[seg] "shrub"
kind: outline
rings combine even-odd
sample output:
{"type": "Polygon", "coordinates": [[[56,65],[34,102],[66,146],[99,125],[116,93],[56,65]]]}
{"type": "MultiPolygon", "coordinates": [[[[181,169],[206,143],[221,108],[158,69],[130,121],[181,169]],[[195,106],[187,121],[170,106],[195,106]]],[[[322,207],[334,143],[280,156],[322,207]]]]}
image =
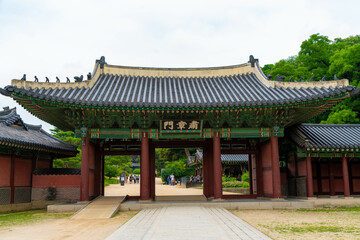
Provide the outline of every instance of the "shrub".
{"type": "Polygon", "coordinates": [[[140,169],[134,169],[133,174],[137,174],[136,175],[140,174],[140,169]]]}
{"type": "Polygon", "coordinates": [[[226,175],[222,177],[222,182],[231,182],[236,181],[238,180],[234,177],[226,176],[226,175]]]}
{"type": "Polygon", "coordinates": [[[247,171],[245,171],[241,177],[241,179],[244,183],[245,182],[249,183],[249,172],[247,171]]]}
{"type": "Polygon", "coordinates": [[[117,166],[113,165],[105,165],[105,176],[109,178],[111,178],[119,176],[120,172],[117,166]]]}
{"type": "Polygon", "coordinates": [[[119,181],[121,180],[114,178],[109,178],[111,179],[105,178],[104,181],[104,186],[109,186],[111,184],[119,184],[119,181]]]}

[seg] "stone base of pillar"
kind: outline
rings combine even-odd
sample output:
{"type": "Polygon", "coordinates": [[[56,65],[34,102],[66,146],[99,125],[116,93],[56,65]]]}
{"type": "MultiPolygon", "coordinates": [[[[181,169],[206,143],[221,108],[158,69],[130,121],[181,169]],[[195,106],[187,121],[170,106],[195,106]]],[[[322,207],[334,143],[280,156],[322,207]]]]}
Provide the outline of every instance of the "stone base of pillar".
{"type": "Polygon", "coordinates": [[[330,196],[330,198],[334,199],[338,199],[340,197],[335,195],[334,196],[330,196]]]}
{"type": "Polygon", "coordinates": [[[223,202],[227,200],[224,199],[219,198],[215,199],[212,199],[212,202],[223,202]]]}
{"type": "Polygon", "coordinates": [[[150,203],[155,202],[151,199],[147,200],[143,200],[139,199],[138,202],[139,203],[150,203]]]}
{"type": "Polygon", "coordinates": [[[354,199],[354,197],[342,197],[345,199],[354,199]]]}
{"type": "Polygon", "coordinates": [[[268,200],[273,201],[285,201],[285,199],[283,198],[271,198],[268,200]]]}

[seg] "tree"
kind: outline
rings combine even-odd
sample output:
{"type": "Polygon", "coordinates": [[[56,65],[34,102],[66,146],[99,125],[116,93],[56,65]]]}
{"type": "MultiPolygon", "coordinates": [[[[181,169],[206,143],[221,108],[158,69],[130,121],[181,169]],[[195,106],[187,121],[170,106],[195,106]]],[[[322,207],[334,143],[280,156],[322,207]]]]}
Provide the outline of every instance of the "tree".
{"type": "Polygon", "coordinates": [[[114,178],[118,176],[119,176],[120,172],[117,166],[113,165],[105,165],[105,170],[104,168],[105,172],[104,170],[105,174],[105,176],[109,178],[114,178]]]}
{"type": "Polygon", "coordinates": [[[328,68],[330,64],[330,57],[332,54],[333,50],[331,46],[331,42],[327,36],[323,36],[318,33],[310,36],[308,40],[303,41],[301,45],[301,50],[299,51],[298,60],[301,66],[305,67],[311,74],[316,79],[320,79],[326,75],[328,68]]]}
{"type": "Polygon", "coordinates": [[[126,172],[124,173],[128,175],[132,172],[131,164],[132,166],[132,160],[131,156],[105,156],[105,166],[114,166],[118,169],[119,173],[126,172]]]}
{"type": "Polygon", "coordinates": [[[321,123],[326,124],[344,124],[359,123],[359,118],[357,118],[358,113],[350,109],[344,109],[339,111],[333,112],[330,113],[326,121],[322,121],[321,123]]]}
{"type": "Polygon", "coordinates": [[[53,167],[56,168],[81,168],[81,138],[75,138],[75,136],[74,132],[70,131],[63,131],[57,128],[50,130],[52,135],[57,138],[63,141],[77,146],[77,150],[80,152],[74,157],[58,159],[55,159],[53,163],[53,167]]]}
{"type": "MultiPolygon", "coordinates": [[[[263,67],[263,72],[266,74],[270,73],[275,81],[275,75],[286,76],[285,81],[288,81],[291,77],[296,81],[301,77],[306,80],[312,77],[314,81],[319,81],[324,75],[328,79],[334,79],[335,73],[338,78],[344,78],[349,79],[351,86],[360,87],[360,35],[352,36],[344,39],[336,38],[332,42],[328,37],[317,34],[313,34],[306,40],[302,42],[300,51],[297,56],[293,56],[282,60],[274,64],[268,64],[263,67]]],[[[331,109],[307,121],[313,123],[359,123],[360,115],[360,100],[358,96],[353,96],[342,101],[331,109]]]]}

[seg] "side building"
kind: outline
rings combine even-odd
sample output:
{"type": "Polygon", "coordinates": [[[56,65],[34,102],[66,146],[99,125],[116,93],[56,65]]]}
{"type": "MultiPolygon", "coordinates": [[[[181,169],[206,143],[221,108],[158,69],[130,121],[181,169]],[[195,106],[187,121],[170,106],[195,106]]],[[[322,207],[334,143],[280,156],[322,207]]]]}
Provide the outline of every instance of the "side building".
{"type": "MultiPolygon", "coordinates": [[[[52,169],[53,160],[59,158],[73,157],[78,153],[76,146],[66,143],[54,137],[43,130],[40,125],[38,126],[26,124],[17,113],[15,108],[4,107],[0,114],[0,210],[13,210],[31,207],[31,201],[42,201],[59,199],[64,192],[54,190],[57,186],[68,187],[59,174],[65,175],[65,182],[70,175],[78,175],[77,189],[80,183],[80,170],[76,171],[72,169],[52,169]],[[57,179],[52,176],[59,175],[57,179]],[[14,204],[19,206],[15,208],[14,204]]],[[[77,195],[73,198],[79,198],[79,189],[77,195]]],[[[65,196],[62,198],[69,198],[69,196],[65,196]]]]}

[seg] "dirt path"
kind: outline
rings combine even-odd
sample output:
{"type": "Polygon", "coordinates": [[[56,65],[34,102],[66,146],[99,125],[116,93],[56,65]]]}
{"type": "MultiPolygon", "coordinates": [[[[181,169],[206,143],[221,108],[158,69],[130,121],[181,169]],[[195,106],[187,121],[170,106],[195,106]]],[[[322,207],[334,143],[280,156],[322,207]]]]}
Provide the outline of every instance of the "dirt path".
{"type": "Polygon", "coordinates": [[[129,212],[122,212],[110,219],[79,220],[69,219],[68,217],[64,218],[38,222],[30,224],[5,227],[0,228],[0,239],[3,240],[83,240],[97,240],[104,239],[112,233],[137,213],[136,211],[131,211],[129,212]]]}
{"type": "MultiPolygon", "coordinates": [[[[172,195],[203,195],[203,189],[193,188],[184,188],[179,185],[172,186],[170,185],[163,185],[161,179],[156,177],[155,181],[156,181],[155,191],[157,196],[172,195]]],[[[105,196],[124,196],[128,195],[133,196],[139,196],[140,194],[140,184],[132,184],[128,183],[124,185],[126,186],[122,186],[119,184],[113,184],[105,188],[105,196]]],[[[226,194],[235,194],[237,193],[225,192],[223,193],[226,194]]]]}
{"type": "Polygon", "coordinates": [[[274,239],[279,239],[283,240],[292,239],[309,239],[313,240],[322,239],[347,239],[360,239],[360,211],[328,211],[324,210],[305,211],[299,210],[242,210],[230,211],[234,214],[269,236],[274,239]]]}

